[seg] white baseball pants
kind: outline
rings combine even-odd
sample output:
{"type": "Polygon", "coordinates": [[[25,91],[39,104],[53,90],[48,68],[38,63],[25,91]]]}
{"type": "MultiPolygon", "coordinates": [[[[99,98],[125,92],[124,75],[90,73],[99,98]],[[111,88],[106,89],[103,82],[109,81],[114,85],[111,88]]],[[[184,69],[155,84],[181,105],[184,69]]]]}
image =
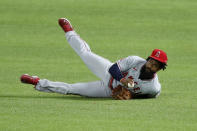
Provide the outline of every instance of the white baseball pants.
{"type": "Polygon", "coordinates": [[[70,45],[81,58],[86,65],[95,75],[101,79],[100,81],[97,81],[85,83],[79,83],[71,84],[60,82],[53,82],[46,79],[41,79],[36,86],[36,90],[46,92],[54,92],[64,94],[74,94],[91,97],[111,97],[111,90],[108,86],[109,80],[111,76],[110,75],[108,71],[109,68],[113,63],[106,59],[93,53],[86,42],[80,38],[80,37],[77,33],[73,31],[70,31],[66,33],[66,38],[68,42],[70,45]]]}

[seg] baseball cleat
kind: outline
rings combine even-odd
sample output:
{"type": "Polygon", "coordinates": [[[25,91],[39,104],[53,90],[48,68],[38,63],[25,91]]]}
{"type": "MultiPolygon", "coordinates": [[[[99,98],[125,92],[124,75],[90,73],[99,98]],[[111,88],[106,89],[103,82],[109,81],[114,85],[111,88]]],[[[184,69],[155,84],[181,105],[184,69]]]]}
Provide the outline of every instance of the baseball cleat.
{"type": "Polygon", "coordinates": [[[59,20],[59,24],[64,31],[65,33],[70,31],[74,31],[73,30],[71,23],[65,18],[60,18],[59,20]]]}
{"type": "Polygon", "coordinates": [[[37,84],[40,79],[39,77],[35,76],[31,76],[27,74],[23,74],[20,78],[21,82],[24,83],[28,84],[37,85],[37,84]]]}

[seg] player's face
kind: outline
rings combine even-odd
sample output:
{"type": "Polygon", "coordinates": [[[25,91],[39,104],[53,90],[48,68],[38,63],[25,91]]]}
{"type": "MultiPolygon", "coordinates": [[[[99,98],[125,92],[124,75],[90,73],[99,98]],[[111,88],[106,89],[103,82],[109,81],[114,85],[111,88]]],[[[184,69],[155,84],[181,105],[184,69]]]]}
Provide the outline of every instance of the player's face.
{"type": "Polygon", "coordinates": [[[157,61],[153,59],[150,59],[146,62],[145,67],[145,71],[148,72],[154,72],[155,73],[159,71],[160,70],[160,66],[158,62],[157,61]]]}

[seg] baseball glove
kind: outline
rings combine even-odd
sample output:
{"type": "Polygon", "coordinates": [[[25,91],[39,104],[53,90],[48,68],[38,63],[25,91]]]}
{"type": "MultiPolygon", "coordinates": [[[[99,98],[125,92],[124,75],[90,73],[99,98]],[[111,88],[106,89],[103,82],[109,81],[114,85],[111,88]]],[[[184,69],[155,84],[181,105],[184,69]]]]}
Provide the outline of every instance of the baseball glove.
{"type": "Polygon", "coordinates": [[[121,100],[128,100],[132,98],[132,95],[130,91],[126,88],[120,85],[117,86],[117,87],[112,90],[112,96],[114,99],[121,100]]]}

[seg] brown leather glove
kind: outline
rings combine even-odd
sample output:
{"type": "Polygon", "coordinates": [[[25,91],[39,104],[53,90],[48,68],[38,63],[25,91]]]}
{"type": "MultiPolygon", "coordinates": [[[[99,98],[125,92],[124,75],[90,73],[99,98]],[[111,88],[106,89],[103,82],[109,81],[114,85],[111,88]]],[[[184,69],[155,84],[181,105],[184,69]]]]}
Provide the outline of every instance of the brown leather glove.
{"type": "Polygon", "coordinates": [[[128,100],[132,98],[132,95],[130,91],[126,88],[120,85],[117,86],[117,87],[112,90],[112,96],[114,99],[121,100],[128,100]]]}

